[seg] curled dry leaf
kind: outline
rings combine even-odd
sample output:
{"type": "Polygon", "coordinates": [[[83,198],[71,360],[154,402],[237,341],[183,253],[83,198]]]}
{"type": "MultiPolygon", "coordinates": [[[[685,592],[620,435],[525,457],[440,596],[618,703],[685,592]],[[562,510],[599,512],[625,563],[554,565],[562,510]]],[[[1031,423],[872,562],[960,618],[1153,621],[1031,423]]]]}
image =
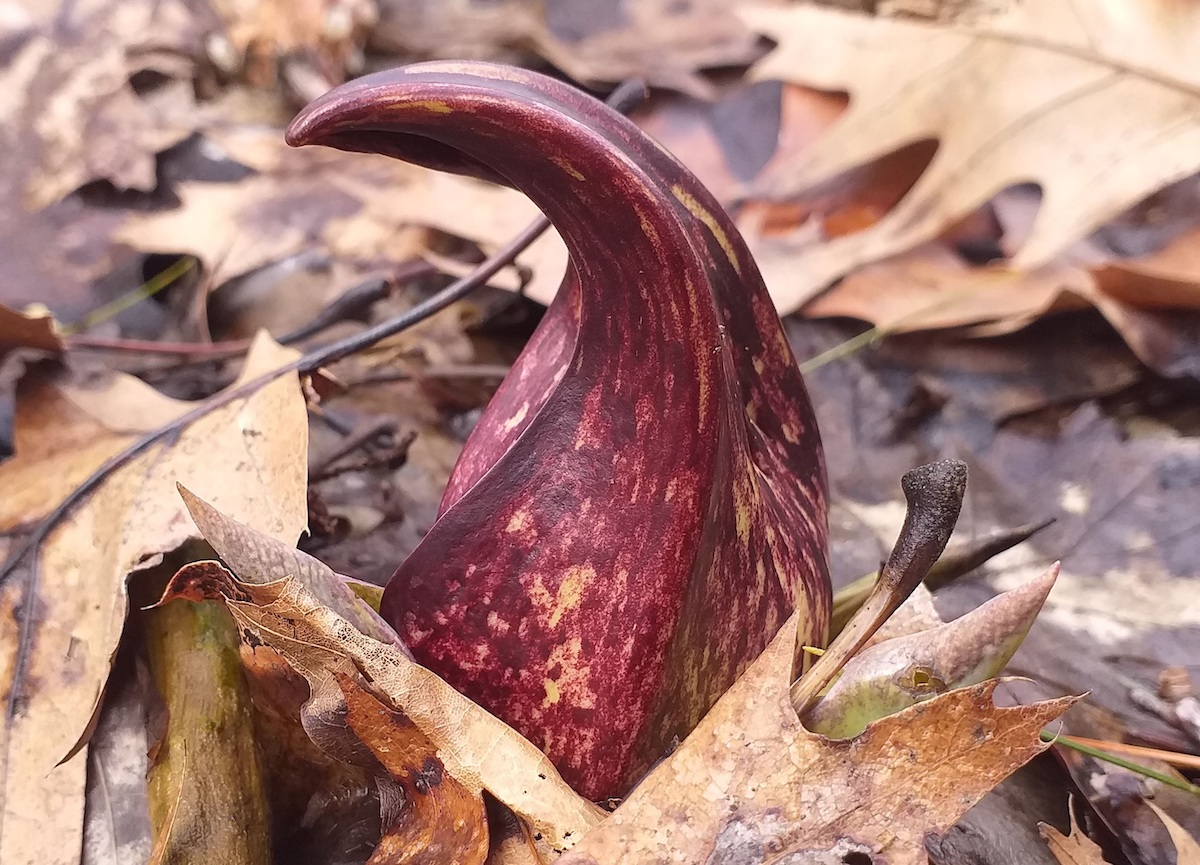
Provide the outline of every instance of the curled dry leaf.
{"type": "Polygon", "coordinates": [[[304,110],[289,129],[289,141],[386,154],[449,171],[507,181],[531,197],[559,229],[571,254],[572,270],[529,343],[472,434],[448,484],[439,519],[388,584],[381,610],[422,663],[537,742],[579,791],[594,798],[621,793],[660,756],[674,736],[685,736],[796,608],[804,643],[822,645],[829,621],[824,466],[811,404],[761,277],[735,226],[693,176],[621,115],[564,84],[528,71],[488,64],[428,63],[370,76],[336,89],[304,110]]]}
{"type": "Polygon", "coordinates": [[[1044,576],[996,597],[954,621],[933,628],[879,642],[863,650],[846,664],[837,680],[803,720],[806,729],[834,738],[850,738],[860,733],[868,723],[950,690],[976,684],[998,675],[1020,645],[1041,608],[1060,570],[1056,564],[1044,576]]]}
{"type": "Polygon", "coordinates": [[[261,643],[276,651],[307,678],[315,694],[335,670],[364,676],[374,691],[432,741],[446,773],[471,791],[486,790],[515,812],[554,849],[567,849],[601,818],[599,809],[577,795],[564,783],[548,759],[525,739],[392,646],[369,638],[319,602],[293,578],[263,585],[240,582],[222,569],[209,570],[204,581],[187,582],[187,571],[181,571],[164,595],[164,601],[174,598],[223,597],[242,629],[244,642],[261,643]]]}
{"type": "Polygon", "coordinates": [[[190,515],[205,539],[226,564],[246,582],[266,584],[291,577],[297,580],[322,604],[344,618],[361,632],[375,639],[393,644],[402,651],[408,652],[392,629],[379,617],[375,609],[352,590],[347,581],[322,562],[277,538],[262,533],[224,514],[180,485],[179,490],[190,515]]]}
{"type": "Polygon", "coordinates": [[[836,278],[861,265],[893,255],[930,240],[1009,184],[1037,182],[1045,195],[1032,233],[1013,261],[1021,269],[1042,266],[1069,245],[1151,193],[1200,169],[1200,129],[1194,118],[1198,78],[1192,58],[1200,48],[1197,7],[1163,0],[1130,0],[1082,7],[1067,0],[1047,0],[1036,4],[1006,4],[996,15],[977,14],[938,25],[853,14],[819,5],[749,6],[738,11],[749,26],[780,44],[752,73],[759,78],[776,78],[851,94],[849,109],[804,158],[759,177],[757,187],[772,196],[790,195],[919,139],[937,138],[939,150],[919,180],[887,217],[867,229],[812,248],[794,265],[798,277],[790,284],[772,286],[781,309],[793,310],[836,278]]]}
{"type": "MultiPolygon", "coordinates": [[[[156,446],[113,473],[46,539],[33,565],[9,575],[0,588],[0,616],[18,626],[6,629],[0,642],[0,668],[8,670],[0,737],[0,862],[73,862],[79,855],[86,762],[80,757],[53,767],[85,741],[122,631],[127,607],[125,578],[140,562],[177,547],[195,534],[174,489],[180,479],[267,534],[294,541],[306,522],[305,467],[307,420],[303,397],[295,377],[284,377],[187,427],[175,441],[156,446]],[[38,829],[47,810],[57,814],[55,833],[38,829]]],[[[41,518],[97,467],[140,434],[191,409],[193,404],[167,399],[130,376],[116,376],[99,388],[26,377],[17,402],[16,456],[0,466],[0,528],[11,531],[27,520],[41,518]]],[[[254,344],[239,383],[288,362],[296,355],[263,337],[254,344]]]]}
{"type": "Polygon", "coordinates": [[[563,865],[729,861],[834,861],[885,861],[890,865],[926,865],[925,835],[946,830],[986,792],[1047,746],[1039,741],[1039,731],[1076,701],[1070,697],[1006,709],[993,704],[994,681],[950,692],[873,723],[855,739],[835,741],[804,731],[791,705],[788,685],[794,629],[790,621],[758,660],[725,695],[681,747],[650,774],[605,822],[559,860],[563,865]]]}

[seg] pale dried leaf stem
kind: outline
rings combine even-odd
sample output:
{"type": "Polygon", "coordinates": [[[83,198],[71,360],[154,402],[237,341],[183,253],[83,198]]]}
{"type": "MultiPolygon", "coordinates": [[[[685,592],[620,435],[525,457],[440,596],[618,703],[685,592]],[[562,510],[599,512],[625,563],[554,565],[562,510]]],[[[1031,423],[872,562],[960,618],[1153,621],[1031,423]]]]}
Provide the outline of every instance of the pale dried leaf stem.
{"type": "Polygon", "coordinates": [[[1109,751],[1094,747],[1070,736],[1060,735],[1044,730],[1040,735],[1041,740],[1049,744],[1065,747],[1102,761],[1115,765],[1182,791],[1200,796],[1200,785],[1196,785],[1119,756],[1109,751]]]}

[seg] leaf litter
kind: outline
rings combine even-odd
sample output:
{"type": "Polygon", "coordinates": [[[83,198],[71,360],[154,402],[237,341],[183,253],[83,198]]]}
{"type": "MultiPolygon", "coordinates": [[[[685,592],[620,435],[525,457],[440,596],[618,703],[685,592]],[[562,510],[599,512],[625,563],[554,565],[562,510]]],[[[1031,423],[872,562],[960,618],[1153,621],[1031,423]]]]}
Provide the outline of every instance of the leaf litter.
{"type": "MultiPolygon", "coordinates": [[[[85,760],[77,759],[55,766],[86,744],[127,614],[126,579],[129,572],[195,536],[173,486],[178,478],[189,478],[198,489],[281,538],[295,539],[305,523],[303,458],[306,433],[304,401],[296,382],[283,379],[191,426],[174,442],[152,450],[114,474],[65,522],[52,533],[26,570],[11,574],[0,590],[5,617],[17,625],[4,633],[5,703],[0,849],[6,862],[44,855],[43,861],[76,861],[81,835],[85,760]],[[37,829],[46,811],[61,812],[53,840],[37,829]]],[[[37,388],[46,398],[66,401],[70,413],[53,412],[53,420],[18,432],[35,440],[32,448],[18,447],[18,455],[0,467],[0,481],[6,489],[42,491],[32,504],[6,498],[0,525],[11,531],[51,509],[76,483],[140,432],[130,419],[154,426],[191,408],[184,402],[145,399],[145,385],[118,375],[99,391],[47,382],[37,388]],[[134,412],[122,407],[120,392],[137,392],[134,412]],[[62,465],[64,449],[79,456],[72,469],[62,465]],[[42,484],[45,476],[54,479],[48,495],[42,484]],[[47,429],[60,435],[57,441],[45,439],[47,429]]],[[[292,353],[263,338],[249,356],[244,379],[289,360],[292,353]]]]}
{"type": "MultiPolygon", "coordinates": [[[[1149,654],[1151,662],[1186,659],[1190,617],[1188,604],[1175,605],[1172,621],[1179,627],[1156,636],[1162,606],[1137,606],[1139,636],[1129,637],[1120,582],[1140,579],[1145,567],[1168,593],[1175,591],[1172,581],[1160,579],[1165,568],[1173,580],[1182,573],[1171,563],[1186,558],[1186,533],[1171,532],[1177,499],[1185,500],[1189,474],[1188,436],[1150,437],[1141,432],[1131,437],[1115,425],[1096,422],[1092,414],[1076,420],[1058,436],[1022,436],[1012,429],[995,433],[996,423],[1010,422],[1028,411],[1043,411],[1058,400],[1076,406],[1080,400],[1095,396],[1109,399],[1130,387],[1143,387],[1149,377],[1135,361],[1083,336],[1079,342],[1080,359],[1073,367],[1058,357],[1070,354],[1070,348],[1057,353],[1054,363],[1068,375],[1066,382],[1057,374],[1042,380],[1001,376],[999,384],[988,372],[1029,350],[1018,340],[996,343],[989,338],[999,332],[1027,329],[1030,321],[1095,302],[1143,360],[1160,371],[1189,374],[1194,340],[1175,311],[1192,307],[1196,283],[1190,261],[1192,243],[1187,230],[1156,235],[1151,247],[1126,248],[1123,244],[1136,234],[1118,219],[1107,228],[1118,242],[1097,259],[1095,235],[1085,244],[1092,248],[1090,259],[1072,260],[1072,251],[1050,258],[1041,270],[1003,274],[997,285],[1007,287],[989,296],[996,302],[988,307],[989,295],[963,290],[964,286],[978,287],[979,277],[991,271],[976,266],[972,258],[967,266],[962,252],[972,241],[994,244],[1002,255],[1019,249],[1032,221],[1016,226],[1008,216],[996,230],[986,227],[996,201],[986,202],[995,189],[964,206],[978,224],[965,242],[961,231],[939,217],[941,224],[924,228],[938,237],[925,247],[907,250],[902,243],[894,250],[901,258],[885,258],[873,266],[879,271],[873,284],[855,284],[864,269],[851,269],[850,276],[829,294],[827,311],[838,310],[837,292],[845,289],[858,310],[841,306],[838,315],[850,314],[894,329],[905,329],[904,316],[916,310],[926,317],[912,324],[928,330],[931,327],[960,329],[966,324],[980,351],[973,357],[961,342],[952,346],[943,338],[916,338],[941,364],[925,370],[910,354],[905,372],[881,374],[894,377],[892,390],[881,388],[895,396],[895,375],[904,375],[915,385],[906,398],[888,408],[869,408],[863,398],[878,387],[878,374],[849,363],[857,372],[829,388],[829,382],[813,388],[820,397],[817,405],[827,445],[833,442],[831,460],[835,466],[870,455],[858,476],[835,469],[835,551],[844,551],[853,542],[859,564],[846,564],[847,556],[835,555],[835,570],[844,579],[874,569],[872,534],[885,544],[898,521],[895,505],[889,503],[894,478],[914,463],[933,457],[949,440],[964,449],[988,454],[983,463],[975,463],[975,491],[969,496],[964,532],[981,534],[1050,512],[1071,517],[1067,532],[1038,540],[1031,555],[1026,549],[984,569],[1008,587],[1063,553],[1065,547],[1083,556],[1077,565],[1066,555],[1067,584],[1079,579],[1094,592],[1093,572],[1106,575],[1117,600],[1111,604],[1089,603],[1086,617],[1090,631],[1080,634],[1060,629],[1072,627],[1071,601],[1059,601],[1061,586],[1051,597],[1052,621],[1033,626],[1029,645],[1017,656],[1018,668],[1056,683],[1051,693],[1097,688],[1091,699],[1113,709],[1135,727],[1162,732],[1131,708],[1121,685],[1112,678],[1111,670],[1133,670],[1138,677],[1147,675],[1147,665],[1131,656],[1149,654]],[[1142,478],[1139,460],[1154,466],[1158,476],[1175,482],[1161,486],[1164,520],[1147,517],[1147,495],[1128,489],[1114,500],[1104,492],[1090,497],[1090,483],[1104,477],[1101,486],[1121,478],[1142,478]],[[945,306],[941,312],[929,310],[941,291],[964,295],[962,312],[945,306]],[[890,315],[881,314],[881,285],[904,295],[904,302],[890,315]],[[1038,493],[1022,495],[1021,488],[1039,471],[1024,472],[1021,465],[1031,453],[1034,465],[1042,467],[1038,493]],[[1071,449],[1095,447],[1098,455],[1089,469],[1070,460],[1071,449]],[[891,266],[914,254],[919,267],[924,255],[931,262],[924,274],[891,266]],[[1096,658],[1093,633],[1106,634],[1104,643],[1120,658],[1096,658]],[[1128,517],[1133,527],[1129,536],[1112,536],[1108,528],[1128,517]],[[1071,479],[1088,494],[1084,514],[1071,511],[1081,503],[1077,492],[1072,492],[1071,479]],[[1166,541],[1161,554],[1152,553],[1139,534],[1166,541]],[[854,403],[853,416],[847,421],[845,407],[834,405],[849,392],[854,403]],[[853,523],[857,534],[847,534],[846,512],[872,528],[864,537],[863,523],[853,523]],[[975,385],[955,377],[953,366],[970,371],[975,385]],[[1096,444],[1089,432],[1098,424],[1106,443],[1096,444]],[[932,410],[945,418],[924,427],[932,410]],[[1094,373],[1082,376],[1084,353],[1094,373]],[[1080,287],[1073,296],[1060,290],[1064,285],[1080,287]],[[917,418],[916,427],[904,427],[903,418],[917,418]],[[1121,620],[1115,629],[1109,620],[1114,611],[1121,620]],[[1002,457],[996,442],[1009,444],[1002,457]],[[1182,643],[1173,643],[1172,633],[1182,636],[1182,643]],[[855,300],[849,289],[854,286],[861,299],[855,300]],[[1025,446],[1012,448],[1013,441],[1025,441],[1025,446]],[[1060,668],[1067,655],[1067,672],[1060,668]]],[[[201,91],[211,86],[211,69],[192,60],[169,59],[157,55],[150,66],[165,78],[145,100],[141,88],[147,76],[138,75],[138,88],[126,90],[121,78],[141,62],[134,29],[121,32],[118,43],[131,45],[122,61],[117,54],[105,53],[103,72],[91,62],[48,68],[36,74],[52,79],[67,72],[76,77],[75,93],[98,92],[116,82],[110,102],[94,102],[86,109],[97,113],[89,129],[102,146],[85,160],[70,149],[71,129],[53,130],[45,155],[68,153],[68,171],[46,180],[49,175],[25,167],[35,164],[18,151],[5,176],[13,188],[30,179],[34,196],[4,216],[6,246],[15,275],[1,297],[12,302],[14,311],[32,300],[73,298],[85,302],[94,280],[115,264],[129,259],[130,249],[117,249],[111,239],[117,237],[148,253],[179,251],[173,245],[188,243],[220,283],[286,259],[316,243],[349,263],[355,275],[421,255],[431,236],[424,229],[429,226],[493,246],[504,241],[516,220],[530,211],[519,195],[472,181],[441,183],[418,174],[396,180],[414,193],[412,208],[388,194],[392,180],[357,160],[338,167],[303,167],[300,161],[285,169],[283,160],[290,158],[271,135],[223,124],[220,111],[232,118],[251,102],[235,89],[228,93],[231,98],[210,105],[215,113],[182,112],[173,109],[193,105],[194,95],[181,96],[172,108],[158,98],[182,94],[179,82],[203,80],[201,91]],[[173,157],[160,151],[201,125],[209,146],[220,144],[225,153],[251,166],[252,174],[217,182],[213,186],[225,185],[224,199],[203,188],[204,182],[170,177],[173,157]],[[263,214],[286,213],[289,205],[285,191],[302,180],[307,183],[302,201],[326,199],[337,206],[315,219],[308,233],[294,231],[285,219],[261,221],[263,214]],[[137,206],[127,209],[128,199],[114,198],[105,193],[100,207],[94,184],[83,196],[76,190],[82,178],[102,177],[101,185],[114,181],[153,190],[137,206]],[[105,112],[127,108],[136,112],[138,122],[126,125],[126,130],[140,135],[133,148],[122,154],[119,135],[114,139],[105,112]],[[160,214],[179,218],[162,222],[160,232],[154,214],[140,222],[149,201],[178,188],[183,195],[160,214]],[[212,228],[223,224],[238,226],[255,239],[241,247],[238,232],[217,232],[212,228]],[[149,135],[136,132],[148,124],[156,128],[149,135]],[[130,101],[129,92],[146,104],[130,101]],[[105,161],[105,153],[122,157],[105,161]],[[123,228],[128,223],[146,231],[123,228]]],[[[774,200],[781,187],[773,179],[795,175],[795,165],[804,165],[813,146],[810,142],[832,123],[841,109],[838,97],[806,90],[790,83],[783,88],[784,108],[775,151],[767,162],[758,156],[732,177],[729,153],[739,151],[728,144],[731,131],[747,125],[733,112],[715,115],[703,131],[704,136],[716,132],[725,137],[715,145],[697,139],[694,157],[667,135],[659,135],[714,187],[724,190],[719,195],[724,203],[749,191],[740,224],[750,225],[756,217],[782,221],[784,231],[801,221],[792,238],[785,234],[756,238],[750,231],[757,255],[774,257],[767,268],[771,291],[778,297],[795,288],[797,250],[803,255],[804,243],[796,240],[814,224],[801,222],[815,214],[821,236],[850,238],[844,248],[862,240],[854,240],[855,230],[872,231],[925,167],[918,158],[913,165],[894,164],[881,169],[877,162],[864,167],[875,174],[845,174],[827,197],[810,209],[774,200]],[[804,125],[813,116],[821,117],[807,132],[804,125]]],[[[51,388],[41,374],[27,379],[18,411],[26,419],[20,449],[56,469],[21,476],[21,483],[6,484],[2,505],[7,520],[28,524],[44,513],[86,472],[84,467],[116,449],[120,434],[150,427],[161,411],[169,414],[149,390],[130,391],[121,403],[134,409],[117,424],[119,434],[105,427],[104,420],[113,417],[78,395],[73,385],[51,388]],[[14,500],[9,490],[21,491],[14,500]]],[[[638,11],[631,19],[621,12],[597,12],[599,22],[572,31],[569,17],[565,26],[557,20],[550,29],[563,45],[576,38],[580,62],[572,67],[557,55],[567,73],[594,80],[616,80],[635,66],[621,66],[615,52],[637,47],[638,29],[627,22],[653,20],[654,11],[638,11]],[[601,48],[589,55],[588,41],[601,48]]],[[[748,61],[754,57],[737,47],[741,32],[728,31],[735,49],[730,53],[680,56],[672,33],[666,41],[643,40],[650,52],[632,55],[634,65],[657,52],[665,62],[661,69],[686,70],[680,75],[651,72],[657,81],[679,87],[699,99],[699,111],[708,112],[708,101],[720,89],[709,89],[709,82],[718,80],[695,73],[709,61],[699,57],[717,58],[717,64],[748,61]]],[[[274,85],[290,92],[283,101],[296,98],[288,69],[295,66],[285,53],[269,48],[283,32],[275,29],[281,21],[259,21],[269,49],[261,54],[245,53],[243,58],[252,61],[235,72],[253,79],[265,67],[280,77],[274,85]]],[[[533,265],[530,295],[550,300],[566,259],[561,247],[551,254],[525,257],[533,265]]],[[[483,29],[470,30],[456,25],[425,33],[429,37],[421,50],[437,53],[437,39],[448,39],[455,28],[463,35],[482,34],[479,51],[509,57],[513,50],[526,51],[483,29]]],[[[64,810],[66,832],[42,839],[55,849],[39,853],[39,861],[79,861],[72,853],[76,810],[72,806],[64,810]]],[[[520,828],[494,835],[493,859],[504,849],[516,857],[512,861],[534,861],[528,857],[536,854],[520,828]]],[[[979,602],[989,594],[975,585],[951,587],[938,592],[938,603],[960,611],[979,602]]],[[[92,22],[131,21],[146,12],[136,4],[98,4],[88,7],[92,22]]],[[[403,21],[415,35],[421,30],[411,11],[420,3],[380,3],[383,25],[403,21]]],[[[55,770],[50,777],[66,784],[61,789],[83,791],[81,757],[55,770]]],[[[197,47],[200,29],[187,30],[193,23],[169,17],[158,22],[178,21],[157,33],[197,47]]],[[[323,78],[332,84],[345,72],[337,67],[347,57],[336,45],[333,66],[317,64],[323,78]]],[[[1079,219],[1092,221],[1085,227],[1074,226],[1076,235],[1086,234],[1106,220],[1095,208],[1081,208],[1079,219]]],[[[652,125],[681,97],[664,98],[641,122],[652,125]]],[[[27,18],[22,25],[26,33],[38,33],[45,40],[48,17],[27,18]]],[[[55,348],[52,330],[37,322],[34,341],[45,340],[42,348],[55,348]]],[[[184,801],[168,802],[169,824],[181,816],[184,801]]],[[[305,566],[302,559],[275,559],[280,569],[305,566]]],[[[452,456],[455,447],[448,438],[436,445],[452,456]]],[[[190,59],[203,55],[203,49],[190,47],[185,53],[190,59]]],[[[1067,184],[1072,172],[1063,172],[1052,184],[1067,184]]],[[[16,333],[23,333],[27,319],[12,321],[16,333]]],[[[353,45],[363,34],[353,30],[344,45],[353,45]]],[[[434,469],[431,488],[449,469],[434,469]]],[[[301,43],[302,65],[320,52],[307,53],[301,43]]],[[[280,537],[278,546],[289,550],[292,537],[280,537]]],[[[795,71],[786,71],[787,77],[813,83],[795,71]]],[[[1162,52],[1156,63],[1170,64],[1170,52],[1162,52]]],[[[267,114],[286,117],[276,103],[267,114]]],[[[769,119],[760,136],[771,137],[769,119]]],[[[276,98],[265,90],[255,100],[276,98]]],[[[49,764],[63,755],[46,753],[49,764]]],[[[174,7],[162,7],[165,15],[175,15],[174,7]]],[[[73,45],[58,53],[72,57],[73,45]]],[[[165,854],[161,848],[152,854],[156,860],[165,854]]],[[[44,42],[29,42],[43,52],[44,42]]],[[[1170,216],[1170,226],[1178,223],[1179,216],[1170,216]]],[[[516,281],[496,280],[513,288],[516,281]]],[[[365,619],[358,626],[371,633],[365,619]]],[[[470,14],[484,14],[487,10],[471,9],[470,14]]],[[[880,27],[896,26],[885,19],[880,27]]],[[[10,134],[25,134],[14,126],[10,134]]],[[[345,559],[352,560],[351,544],[345,559]]]]}

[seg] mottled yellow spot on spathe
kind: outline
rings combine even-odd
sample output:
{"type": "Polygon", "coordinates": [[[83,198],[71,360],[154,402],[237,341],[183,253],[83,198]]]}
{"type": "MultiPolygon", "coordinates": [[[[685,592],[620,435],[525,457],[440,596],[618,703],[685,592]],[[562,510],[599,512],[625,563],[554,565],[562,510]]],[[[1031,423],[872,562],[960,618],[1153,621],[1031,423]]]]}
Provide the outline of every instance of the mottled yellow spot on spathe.
{"type": "Polygon", "coordinates": [[[518,509],[511,517],[506,527],[506,532],[511,533],[521,532],[533,528],[533,522],[532,517],[529,512],[523,509],[518,509]]]}
{"type": "Polygon", "coordinates": [[[678,185],[673,185],[672,192],[675,196],[691,214],[706,226],[724,252],[737,273],[741,274],[741,264],[728,237],[714,215],[693,196],[678,185]]]}
{"type": "Polygon", "coordinates": [[[583,182],[586,180],[585,176],[572,165],[565,157],[559,156],[552,156],[551,161],[576,181],[583,182]]]}
{"type": "Polygon", "coordinates": [[[524,420],[527,415],[529,407],[529,402],[524,402],[515,414],[510,417],[503,425],[504,432],[510,432],[514,429],[524,420]]]}
{"type": "Polygon", "coordinates": [[[405,109],[418,109],[440,114],[449,114],[455,111],[447,102],[440,100],[415,100],[411,102],[401,103],[401,107],[405,109]]]}

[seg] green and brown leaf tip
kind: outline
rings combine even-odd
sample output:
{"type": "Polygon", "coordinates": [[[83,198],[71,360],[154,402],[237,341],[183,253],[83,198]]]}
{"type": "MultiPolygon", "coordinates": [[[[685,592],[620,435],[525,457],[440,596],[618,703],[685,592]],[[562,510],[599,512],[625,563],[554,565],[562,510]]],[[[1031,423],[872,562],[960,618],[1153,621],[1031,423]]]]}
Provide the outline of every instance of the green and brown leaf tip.
{"type": "Polygon", "coordinates": [[[464,448],[430,532],[391,578],[381,610],[423,664],[541,746],[576,790],[592,798],[622,794],[659,757],[675,736],[683,738],[766,645],[795,607],[803,643],[824,645],[830,616],[825,469],[811,402],[757,267],[730,218],[690,172],[622,115],[568,85],[524,69],[474,62],[432,62],[374,74],[341,86],[306,107],[288,129],[288,142],[387,155],[442,170],[503,182],[525,193],[547,214],[568,245],[572,265],[558,295],[464,448]]]}

